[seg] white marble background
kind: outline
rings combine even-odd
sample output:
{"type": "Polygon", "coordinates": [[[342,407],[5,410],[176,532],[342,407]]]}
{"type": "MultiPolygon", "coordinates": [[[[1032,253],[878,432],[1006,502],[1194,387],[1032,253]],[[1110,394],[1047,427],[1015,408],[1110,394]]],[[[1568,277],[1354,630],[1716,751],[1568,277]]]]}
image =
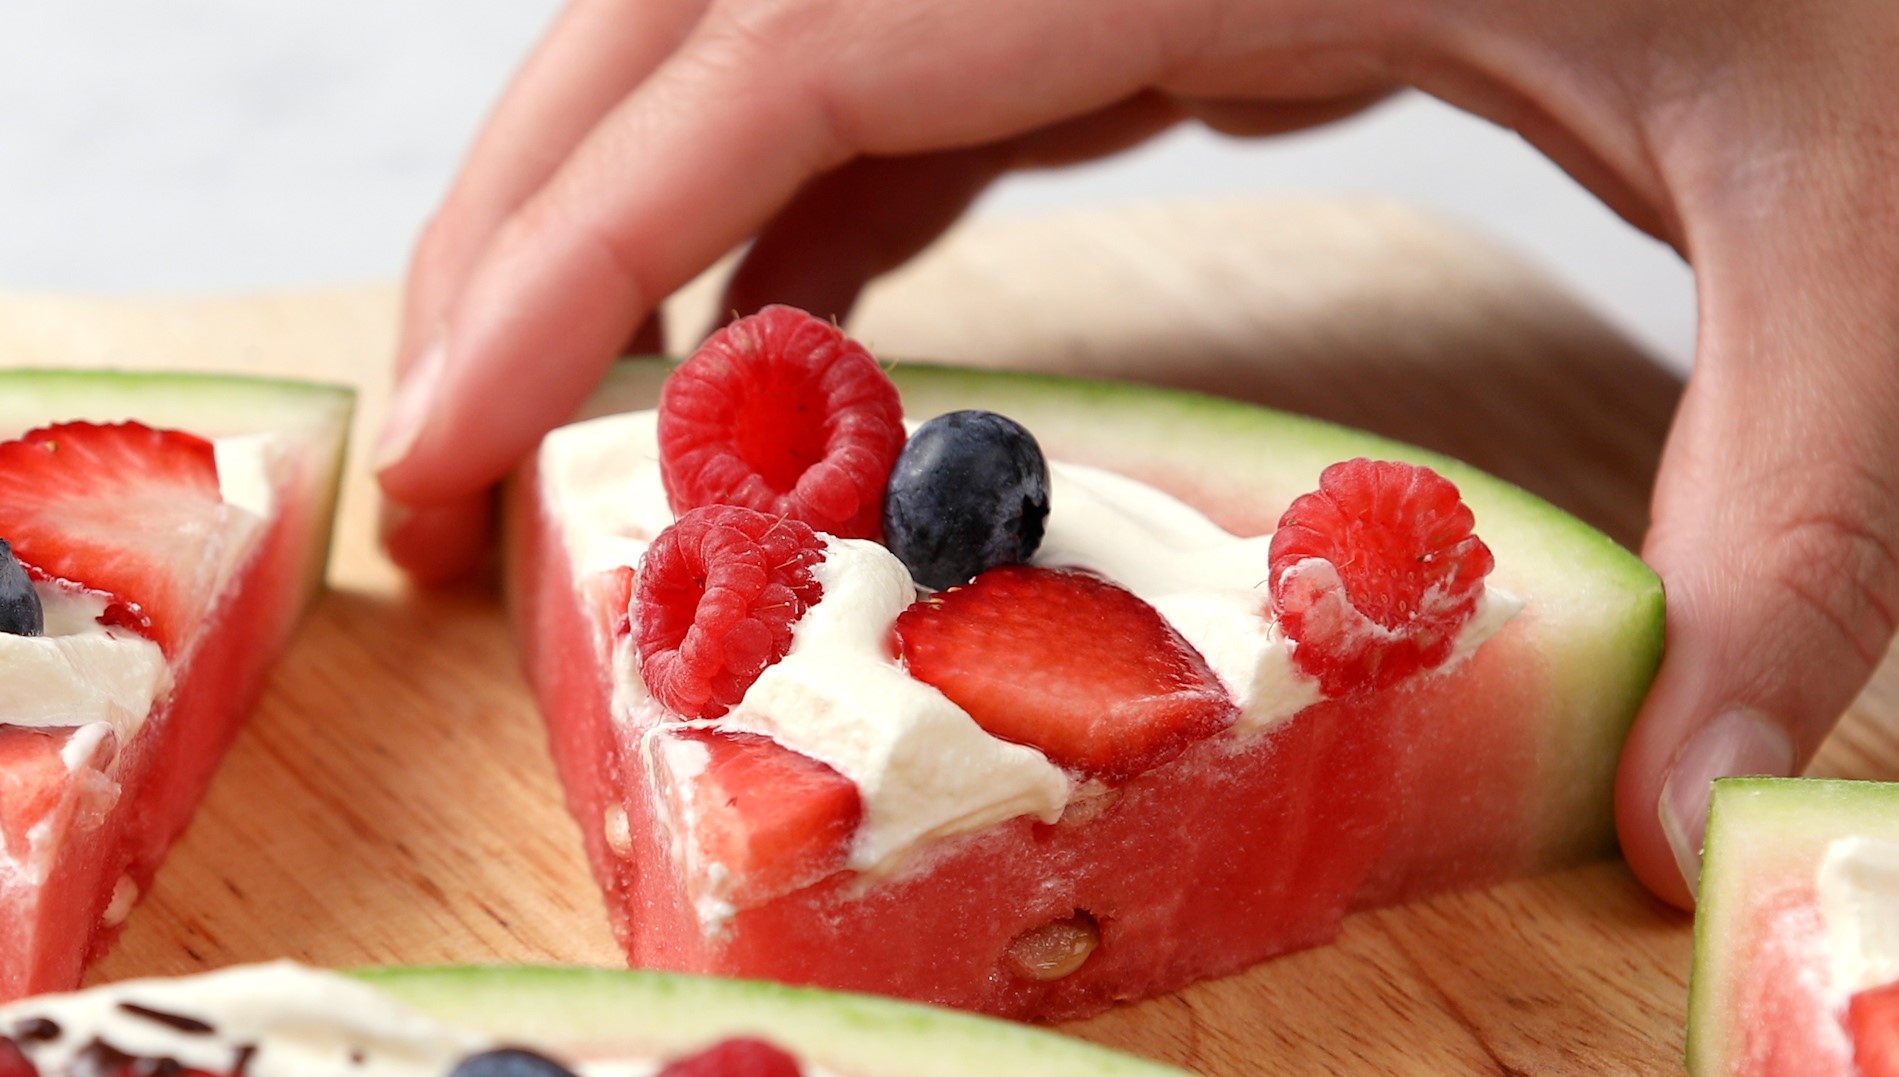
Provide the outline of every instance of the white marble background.
{"type": "MultiPolygon", "coordinates": [[[[555,0],[9,0],[0,7],[0,288],[108,293],[177,293],[294,287],[395,277],[424,215],[440,194],[489,103],[557,7],[555,0]]],[[[981,215],[1027,214],[1140,198],[1288,191],[1395,194],[1487,232],[1550,269],[1657,356],[1684,369],[1693,348],[1693,277],[1673,252],[1626,226],[1514,136],[1414,95],[1324,131],[1243,144],[1199,130],[1178,130],[1114,162],[1007,180],[978,204],[981,215]]]]}

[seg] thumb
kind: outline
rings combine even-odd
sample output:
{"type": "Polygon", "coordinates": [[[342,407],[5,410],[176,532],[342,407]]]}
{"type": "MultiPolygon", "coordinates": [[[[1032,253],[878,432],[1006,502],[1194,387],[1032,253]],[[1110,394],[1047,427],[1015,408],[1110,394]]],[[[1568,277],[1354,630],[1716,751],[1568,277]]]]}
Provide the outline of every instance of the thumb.
{"type": "Polygon", "coordinates": [[[1899,405],[1898,259],[1873,241],[1883,230],[1866,221],[1826,221],[1816,212],[1735,215],[1735,229],[1695,237],[1703,329],[1696,365],[1664,453],[1644,556],[1663,578],[1667,596],[1667,653],[1657,680],[1623,751],[1616,790],[1617,823],[1625,855],[1638,877],[1661,898],[1691,907],[1712,779],[1737,774],[1792,774],[1805,765],[1887,650],[1899,608],[1899,405]]]}

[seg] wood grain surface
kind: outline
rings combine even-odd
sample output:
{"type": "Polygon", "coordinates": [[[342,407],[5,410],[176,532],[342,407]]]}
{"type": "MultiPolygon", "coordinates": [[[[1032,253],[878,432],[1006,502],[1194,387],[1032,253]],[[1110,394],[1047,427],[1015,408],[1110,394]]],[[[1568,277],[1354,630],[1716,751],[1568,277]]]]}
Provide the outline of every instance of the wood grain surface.
{"type": "MultiPolygon", "coordinates": [[[[175,300],[0,295],[0,364],[238,369],[356,383],[364,394],[328,595],[315,608],[197,817],[95,980],[184,971],[285,955],[323,965],[469,961],[618,962],[495,597],[486,585],[423,593],[409,590],[374,547],[376,503],[365,460],[383,410],[397,298],[383,285],[281,296],[175,300]]],[[[1144,379],[1210,390],[1339,420],[1449,452],[1530,488],[1635,545],[1644,526],[1648,486],[1679,383],[1515,258],[1395,205],[1312,201],[1158,206],[968,227],[872,290],[848,327],[880,353],[1144,379]]],[[[1218,1076],[1258,1073],[1603,1074],[1678,1071],[1691,943],[1688,919],[1649,898],[1620,864],[1606,863],[1352,918],[1337,944],[1071,1026],[1071,1032],[1218,1076]]],[[[1828,774],[1893,777],[1899,770],[1895,683],[1882,675],[1815,764],[1828,774]]],[[[676,345],[708,324],[717,290],[708,280],[678,298],[668,313],[676,345]]]]}

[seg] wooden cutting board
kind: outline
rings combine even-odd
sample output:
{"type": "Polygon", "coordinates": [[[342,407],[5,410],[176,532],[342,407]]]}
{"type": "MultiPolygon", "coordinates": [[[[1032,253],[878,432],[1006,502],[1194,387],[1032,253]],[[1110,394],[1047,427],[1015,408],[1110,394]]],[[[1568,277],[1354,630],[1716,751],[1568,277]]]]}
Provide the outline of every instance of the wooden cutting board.
{"type": "MultiPolygon", "coordinates": [[[[404,962],[531,961],[613,965],[617,959],[494,595],[482,585],[424,594],[409,590],[374,548],[375,496],[364,461],[382,412],[397,300],[390,286],[291,295],[180,301],[0,295],[0,361],[6,364],[210,368],[315,376],[357,384],[364,394],[329,593],[315,608],[193,824],[95,979],[174,973],[279,955],[335,966],[404,962]]],[[[1154,380],[1229,394],[1347,422],[1449,452],[1530,488],[1635,545],[1644,527],[1648,485],[1679,383],[1518,260],[1396,205],[1314,201],[1163,206],[968,227],[871,292],[849,328],[881,353],[1154,380]]],[[[1620,864],[1606,863],[1350,919],[1338,944],[1071,1026],[1071,1032],[1218,1076],[1270,1072],[1587,1074],[1667,1072],[1679,1066],[1691,942],[1688,919],[1649,898],[1620,864]]],[[[1893,777],[1899,770],[1893,681],[1881,679],[1831,743],[1816,769],[1832,774],[1893,777]]],[[[706,325],[717,293],[702,281],[669,311],[676,341],[706,325]]]]}

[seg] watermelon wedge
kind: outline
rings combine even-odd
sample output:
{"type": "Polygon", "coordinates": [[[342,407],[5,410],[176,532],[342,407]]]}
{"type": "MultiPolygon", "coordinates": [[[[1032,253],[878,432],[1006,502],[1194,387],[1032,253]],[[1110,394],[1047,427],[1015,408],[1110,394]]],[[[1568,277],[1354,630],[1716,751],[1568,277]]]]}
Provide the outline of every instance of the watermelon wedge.
{"type": "Polygon", "coordinates": [[[1865,1077],[1899,1072],[1899,784],[1810,779],[1734,778],[1715,782],[1697,900],[1695,962],[1691,985],[1687,1054],[1691,1073],[1800,1077],[1865,1077]]]}
{"type": "MultiPolygon", "coordinates": [[[[639,534],[580,533],[549,492],[557,479],[532,460],[509,489],[507,566],[513,618],[563,781],[616,931],[633,966],[762,978],[889,994],[1028,1019],[1065,1019],[1242,969],[1272,955],[1329,941],[1348,912],[1612,853],[1611,787],[1619,748],[1661,655],[1662,595],[1650,570],[1601,534],[1522,491],[1440,456],[1335,426],[1214,398],[1137,386],[901,365],[892,374],[910,422],[968,407],[1000,412],[1030,430],[1053,465],[1086,464],[1181,500],[1233,535],[1266,535],[1328,465],[1360,456],[1425,463],[1456,483],[1496,561],[1490,581],[1525,605],[1452,671],[1318,702],[1263,730],[1220,715],[1158,745],[1137,774],[1110,767],[1067,773],[1066,803],[1004,805],[978,824],[919,830],[883,859],[867,855],[865,833],[840,854],[832,828],[847,811],[873,809],[844,794],[824,768],[750,758],[753,773],[798,773],[799,779],[733,796],[738,766],[719,763],[643,701],[625,649],[614,642],[639,534]],[[777,877],[705,862],[711,846],[781,852],[777,877]]],[[[653,408],[669,365],[631,360],[614,371],[580,418],[653,408]]],[[[639,452],[603,451],[584,458],[603,503],[659,495],[639,452]]],[[[947,752],[896,745],[890,751],[930,781],[987,788],[1019,777],[947,752]]],[[[847,686],[874,713],[873,670],[847,686]]],[[[1040,687],[1032,672],[1018,677],[1025,700],[1040,687]]],[[[832,575],[812,615],[834,601],[832,575]]],[[[1063,512],[1058,488],[1050,528],[1063,512]]]]}
{"type": "Polygon", "coordinates": [[[261,691],[268,670],[322,581],[352,396],[328,386],[214,376],[12,370],[0,372],[0,538],[8,539],[45,610],[44,636],[0,636],[0,999],[73,986],[113,939],[207,787],[219,760],[261,691]]]}
{"type": "Polygon", "coordinates": [[[279,962],[180,978],[125,981],[70,994],[28,999],[0,1009],[0,1074],[63,1077],[100,1073],[292,1074],[302,1077],[371,1073],[443,1077],[475,1055],[525,1049],[553,1061],[525,1069],[468,1068],[467,1073],[552,1077],[572,1069],[584,1074],[659,1074],[663,1077],[767,1077],[771,1075],[881,1077],[1185,1077],[1184,1072],[1052,1033],[961,1013],[880,999],[759,983],[636,972],[528,967],[381,969],[346,976],[279,962]],[[759,1045],[790,1068],[719,1067],[715,1058],[736,1044],[759,1045]]]}

